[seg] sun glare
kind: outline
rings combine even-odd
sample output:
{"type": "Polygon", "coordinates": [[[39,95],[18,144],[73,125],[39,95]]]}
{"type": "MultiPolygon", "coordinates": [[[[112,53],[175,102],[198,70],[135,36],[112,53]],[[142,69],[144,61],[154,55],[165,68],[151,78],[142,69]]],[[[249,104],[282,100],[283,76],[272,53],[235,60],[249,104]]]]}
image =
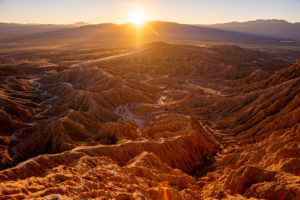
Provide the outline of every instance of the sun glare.
{"type": "Polygon", "coordinates": [[[130,22],[137,24],[135,25],[140,25],[144,23],[146,20],[146,16],[144,12],[140,10],[137,10],[133,12],[130,18],[130,22]]]}

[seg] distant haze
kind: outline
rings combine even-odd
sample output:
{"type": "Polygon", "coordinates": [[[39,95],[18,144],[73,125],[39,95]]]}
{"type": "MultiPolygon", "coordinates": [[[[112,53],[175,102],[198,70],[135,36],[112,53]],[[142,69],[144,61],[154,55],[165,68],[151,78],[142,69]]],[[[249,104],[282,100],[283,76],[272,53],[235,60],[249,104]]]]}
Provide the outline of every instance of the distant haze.
{"type": "Polygon", "coordinates": [[[300,40],[300,23],[288,23],[287,21],[281,20],[256,20],[254,21],[250,21],[242,23],[236,22],[229,23],[219,24],[208,25],[207,27],[219,29],[223,30],[240,32],[244,33],[261,35],[275,38],[300,40]]]}
{"type": "Polygon", "coordinates": [[[0,22],[30,23],[51,24],[69,24],[81,21],[94,24],[107,22],[118,23],[124,23],[128,22],[131,13],[138,9],[146,13],[148,20],[154,20],[171,21],[188,24],[207,24],[222,23],[234,21],[246,21],[258,19],[283,19],[292,22],[300,22],[300,0],[221,0],[212,0],[208,1],[202,0],[147,0],[90,0],[53,0],[49,1],[35,0],[0,0],[0,22]]]}

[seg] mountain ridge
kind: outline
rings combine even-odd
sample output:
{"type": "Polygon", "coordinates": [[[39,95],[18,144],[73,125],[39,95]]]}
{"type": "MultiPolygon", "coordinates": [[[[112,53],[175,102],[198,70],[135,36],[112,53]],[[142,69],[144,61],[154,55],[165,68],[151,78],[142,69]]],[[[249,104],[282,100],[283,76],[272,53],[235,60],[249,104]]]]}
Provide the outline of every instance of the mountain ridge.
{"type": "Polygon", "coordinates": [[[300,40],[300,24],[299,22],[291,23],[285,20],[279,20],[275,19],[265,20],[260,19],[256,20],[243,22],[236,22],[222,23],[206,25],[199,25],[197,26],[210,27],[225,30],[236,31],[240,32],[245,33],[257,34],[271,37],[280,38],[284,38],[294,40],[300,40]]]}
{"type": "MultiPolygon", "coordinates": [[[[139,32],[139,36],[145,43],[157,40],[162,40],[166,41],[170,40],[213,41],[219,42],[226,41],[246,41],[256,42],[254,41],[263,42],[273,42],[275,41],[273,37],[249,33],[243,33],[235,31],[225,30],[209,27],[205,27],[186,24],[182,24],[173,22],[157,21],[149,21],[138,27],[132,23],[121,24],[107,23],[100,24],[58,28],[47,31],[40,31],[36,33],[26,34],[15,37],[6,38],[2,41],[8,40],[9,41],[38,41],[47,40],[47,42],[63,40],[84,41],[88,42],[106,40],[121,40],[132,44],[137,36],[137,31],[139,32]]],[[[1,25],[0,30],[1,32],[1,25]]]]}

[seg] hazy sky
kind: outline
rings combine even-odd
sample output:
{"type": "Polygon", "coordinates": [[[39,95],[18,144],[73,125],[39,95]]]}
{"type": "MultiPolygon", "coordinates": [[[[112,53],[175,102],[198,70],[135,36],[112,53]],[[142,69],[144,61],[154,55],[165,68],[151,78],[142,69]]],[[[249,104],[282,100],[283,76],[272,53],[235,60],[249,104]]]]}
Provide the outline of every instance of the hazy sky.
{"type": "Polygon", "coordinates": [[[61,24],[72,23],[82,21],[90,23],[101,23],[106,22],[123,23],[127,22],[132,12],[137,9],[141,10],[145,12],[148,20],[156,20],[180,22],[181,23],[200,24],[219,23],[233,21],[245,21],[257,19],[284,19],[291,22],[300,22],[300,0],[138,0],[46,0],[0,0],[0,22],[6,22],[29,23],[52,23],[61,24]]]}

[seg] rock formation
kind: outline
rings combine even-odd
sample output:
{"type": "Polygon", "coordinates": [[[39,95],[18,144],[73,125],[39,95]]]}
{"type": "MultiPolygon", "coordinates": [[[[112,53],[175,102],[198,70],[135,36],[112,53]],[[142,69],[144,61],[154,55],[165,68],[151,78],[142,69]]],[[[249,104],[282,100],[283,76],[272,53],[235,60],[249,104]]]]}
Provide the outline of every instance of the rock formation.
{"type": "MultiPolygon", "coordinates": [[[[300,63],[294,60],[281,59],[277,54],[224,45],[207,47],[199,47],[184,45],[173,45],[157,42],[145,46],[130,53],[110,52],[108,58],[99,57],[99,52],[81,52],[83,57],[90,53],[99,59],[78,61],[70,55],[53,58],[31,52],[32,59],[45,58],[37,64],[18,64],[14,66],[6,66],[7,59],[2,61],[0,72],[1,87],[0,92],[0,199],[257,199],[300,199],[300,63]]],[[[19,54],[10,54],[16,62],[22,59],[19,54]]]]}

